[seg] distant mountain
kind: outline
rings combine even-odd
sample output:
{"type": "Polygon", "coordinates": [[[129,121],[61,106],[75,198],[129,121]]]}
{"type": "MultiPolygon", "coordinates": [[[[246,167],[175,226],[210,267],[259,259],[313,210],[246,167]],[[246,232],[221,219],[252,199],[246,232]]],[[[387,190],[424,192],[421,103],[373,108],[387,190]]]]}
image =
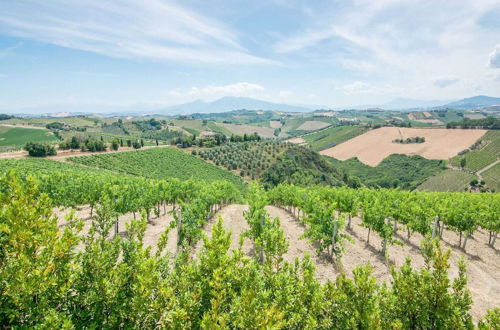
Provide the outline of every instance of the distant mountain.
{"type": "Polygon", "coordinates": [[[244,109],[249,110],[268,110],[286,112],[309,112],[313,110],[313,108],[302,106],[298,106],[269,102],[246,97],[224,97],[212,102],[205,102],[201,100],[173,106],[171,106],[155,111],[155,113],[162,114],[181,114],[204,113],[214,113],[225,112],[244,109]]]}
{"type": "Polygon", "coordinates": [[[389,110],[413,109],[426,109],[430,108],[444,105],[451,101],[447,100],[422,100],[403,98],[398,98],[391,101],[380,106],[381,108],[389,110]]]}
{"type": "Polygon", "coordinates": [[[470,109],[475,109],[487,107],[496,105],[500,105],[500,98],[495,97],[483,96],[482,95],[463,99],[443,105],[443,106],[439,108],[463,109],[461,110],[470,109]]]}

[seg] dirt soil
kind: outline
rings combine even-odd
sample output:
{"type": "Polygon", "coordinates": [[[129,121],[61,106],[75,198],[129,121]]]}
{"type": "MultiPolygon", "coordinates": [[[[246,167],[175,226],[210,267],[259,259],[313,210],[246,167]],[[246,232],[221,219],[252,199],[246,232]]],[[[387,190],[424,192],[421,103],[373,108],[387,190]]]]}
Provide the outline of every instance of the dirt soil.
{"type": "MultiPolygon", "coordinates": [[[[352,278],[352,271],[357,265],[370,264],[377,279],[390,283],[391,278],[385,258],[381,252],[382,241],[376,233],[372,232],[368,244],[367,239],[368,230],[360,225],[362,221],[358,218],[352,219],[352,229],[344,231],[351,236],[353,242],[346,242],[344,252],[340,262],[334,263],[327,254],[317,256],[315,245],[303,237],[304,227],[293,215],[283,209],[269,205],[266,209],[272,218],[279,217],[283,230],[290,244],[288,251],[284,259],[290,262],[308,253],[317,266],[317,277],[323,283],[329,280],[334,280],[336,276],[343,272],[352,278]]],[[[500,251],[487,245],[489,234],[479,229],[468,241],[466,251],[461,250],[458,246],[458,235],[452,231],[444,230],[442,244],[444,248],[451,250],[449,274],[454,279],[458,274],[458,261],[463,257],[467,263],[468,285],[473,301],[471,313],[476,321],[489,309],[500,306],[500,251]]],[[[243,212],[248,210],[248,205],[227,205],[210,219],[204,230],[207,237],[211,237],[213,226],[221,216],[223,220],[225,228],[231,231],[232,249],[239,246],[240,236],[248,227],[243,212]]],[[[395,238],[404,245],[393,245],[389,247],[389,265],[401,266],[405,261],[409,257],[414,267],[420,267],[424,265],[419,246],[423,236],[415,234],[407,241],[405,229],[400,228],[395,238]]],[[[146,231],[143,245],[152,247],[152,254],[156,249],[156,245],[161,235],[174,220],[170,212],[172,207],[167,207],[165,214],[162,206],[160,217],[152,217],[146,231]]],[[[75,215],[84,220],[84,228],[82,234],[87,234],[91,225],[90,206],[79,207],[75,215]]],[[[168,242],[165,253],[175,256],[177,237],[175,227],[168,234],[168,242]]],[[[122,237],[126,237],[126,224],[133,218],[133,214],[127,214],[119,217],[119,232],[122,237]]],[[[255,252],[254,244],[248,239],[244,239],[242,250],[248,256],[253,256],[255,252]]],[[[60,218],[59,223],[62,228],[66,222],[63,217],[69,210],[56,209],[55,213],[60,218]]],[[[201,239],[194,248],[193,256],[199,254],[204,244],[201,239]]]]}
{"type": "Polygon", "coordinates": [[[321,154],[344,160],[351,158],[356,157],[362,162],[371,166],[376,166],[384,159],[391,154],[419,155],[429,159],[439,159],[446,160],[456,155],[461,151],[468,148],[485,134],[488,130],[470,129],[447,129],[382,127],[382,128],[372,130],[338,145],[320,152],[321,154]],[[424,137],[426,141],[423,143],[401,144],[392,142],[392,140],[410,137],[424,137]]]}

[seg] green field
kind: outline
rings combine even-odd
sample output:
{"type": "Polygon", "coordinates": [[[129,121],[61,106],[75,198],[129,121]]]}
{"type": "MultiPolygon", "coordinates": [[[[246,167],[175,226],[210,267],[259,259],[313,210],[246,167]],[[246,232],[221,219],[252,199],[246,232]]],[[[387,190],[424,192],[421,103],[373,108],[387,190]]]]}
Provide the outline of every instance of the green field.
{"type": "Polygon", "coordinates": [[[500,163],[499,163],[494,166],[481,174],[488,187],[496,191],[496,192],[500,192],[500,163]]]}
{"type": "Polygon", "coordinates": [[[174,148],[155,148],[144,150],[126,152],[109,154],[103,154],[69,158],[70,161],[88,166],[106,169],[127,174],[149,178],[158,179],[164,179],[175,177],[183,180],[194,178],[210,182],[218,180],[226,180],[236,185],[240,190],[244,188],[244,183],[240,178],[230,172],[208,163],[196,157],[174,148]]]}
{"type": "Polygon", "coordinates": [[[432,191],[455,192],[462,192],[468,187],[470,182],[474,179],[476,179],[475,175],[462,171],[449,169],[451,170],[446,170],[440,173],[435,176],[429,178],[420,185],[419,185],[417,189],[423,191],[432,191]]]}
{"type": "Polygon", "coordinates": [[[6,147],[10,146],[15,147],[19,147],[23,146],[28,142],[54,142],[59,140],[49,131],[44,129],[23,128],[19,127],[14,127],[0,126],[0,147],[6,147]]]}
{"type": "Polygon", "coordinates": [[[9,170],[14,169],[22,175],[33,174],[43,174],[50,175],[56,173],[64,173],[70,175],[81,175],[82,173],[89,174],[100,177],[104,179],[109,178],[113,178],[118,179],[123,176],[123,174],[115,173],[111,171],[87,167],[79,165],[47,159],[35,158],[28,158],[26,159],[0,159],[0,173],[5,173],[9,170]]]}
{"type": "Polygon", "coordinates": [[[95,122],[101,122],[101,120],[96,118],[86,117],[65,117],[61,118],[14,118],[1,122],[6,124],[21,125],[30,125],[42,127],[45,127],[48,123],[59,122],[75,127],[80,126],[78,127],[87,126],[95,126],[95,122]]]}
{"type": "Polygon", "coordinates": [[[477,149],[469,152],[463,155],[458,156],[451,158],[451,164],[457,167],[460,167],[461,160],[464,159],[466,160],[465,168],[473,171],[477,171],[494,162],[498,158],[500,158],[500,130],[490,130],[481,138],[482,142],[481,146],[477,149]]]}
{"type": "Polygon", "coordinates": [[[303,139],[311,146],[313,150],[317,151],[326,149],[332,147],[336,145],[359,135],[367,131],[367,128],[356,126],[340,126],[336,127],[331,127],[321,131],[309,135],[303,136],[303,139]]]}
{"type": "Polygon", "coordinates": [[[356,158],[349,159],[345,161],[340,161],[331,157],[327,157],[335,166],[351,176],[358,177],[363,184],[369,187],[400,188],[410,190],[414,189],[428,178],[437,174],[443,170],[444,162],[440,160],[429,160],[419,156],[410,156],[399,154],[393,154],[383,160],[380,164],[375,167],[368,166],[362,163],[356,158]]]}

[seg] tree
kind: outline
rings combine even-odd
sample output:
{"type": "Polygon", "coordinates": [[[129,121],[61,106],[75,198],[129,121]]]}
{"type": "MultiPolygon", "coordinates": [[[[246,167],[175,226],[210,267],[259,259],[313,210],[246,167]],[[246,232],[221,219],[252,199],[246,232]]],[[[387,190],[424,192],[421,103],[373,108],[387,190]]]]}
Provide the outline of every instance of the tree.
{"type": "Polygon", "coordinates": [[[127,147],[130,147],[128,148],[132,147],[132,141],[131,140],[127,140],[127,147]]]}
{"type": "Polygon", "coordinates": [[[56,155],[57,153],[54,147],[54,146],[48,144],[33,142],[29,142],[25,145],[24,149],[28,152],[29,156],[34,157],[43,157],[56,155]]]}
{"type": "Polygon", "coordinates": [[[142,138],[140,141],[141,147],[144,147],[144,141],[142,138]]]}
{"type": "Polygon", "coordinates": [[[136,140],[136,141],[133,142],[132,145],[134,149],[140,149],[142,146],[140,142],[136,140]]]}
{"type": "Polygon", "coordinates": [[[461,168],[464,169],[466,165],[466,159],[465,157],[461,159],[460,164],[461,168]]]}
{"type": "Polygon", "coordinates": [[[113,139],[111,146],[112,150],[117,151],[119,148],[119,143],[118,139],[113,139]]]}

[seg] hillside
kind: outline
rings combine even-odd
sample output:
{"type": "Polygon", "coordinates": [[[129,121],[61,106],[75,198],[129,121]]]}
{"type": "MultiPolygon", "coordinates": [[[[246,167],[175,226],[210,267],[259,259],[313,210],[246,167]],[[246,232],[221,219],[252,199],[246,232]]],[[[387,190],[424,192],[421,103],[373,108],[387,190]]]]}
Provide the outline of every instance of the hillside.
{"type": "Polygon", "coordinates": [[[318,151],[322,150],[327,149],[362,134],[369,129],[363,127],[357,126],[340,126],[336,127],[331,127],[321,131],[305,135],[301,138],[310,145],[313,150],[318,151]]]}
{"type": "Polygon", "coordinates": [[[244,185],[241,179],[230,172],[208,163],[196,157],[174,148],[153,148],[151,149],[110,154],[103,154],[68,158],[72,162],[92,167],[105,169],[137,176],[156,179],[178,178],[182,180],[193,178],[210,182],[217,180],[226,180],[237,186],[240,190],[244,189],[244,185]]]}
{"type": "Polygon", "coordinates": [[[350,176],[359,178],[362,183],[369,187],[400,188],[410,190],[414,189],[426,179],[439,173],[444,170],[444,162],[440,160],[429,160],[419,156],[410,156],[398,154],[393,154],[386,158],[379,164],[375,167],[368,166],[354,158],[344,161],[340,161],[333,158],[325,157],[331,161],[333,165],[346,173],[350,176]]]}
{"type": "MultiPolygon", "coordinates": [[[[281,183],[285,183],[294,184],[302,186],[315,185],[344,185],[350,182],[343,172],[324,159],[317,153],[302,147],[295,147],[287,150],[265,171],[261,175],[260,180],[265,187],[273,187],[281,183]]],[[[352,185],[359,184],[353,180],[352,185]]]]}
{"type": "Polygon", "coordinates": [[[492,163],[497,159],[500,158],[500,130],[491,130],[484,135],[471,150],[464,154],[455,157],[451,159],[451,164],[456,167],[461,167],[464,159],[466,164],[462,167],[474,172],[492,163]]]}
{"type": "Polygon", "coordinates": [[[9,150],[14,149],[18,149],[24,146],[28,142],[53,142],[60,141],[49,131],[44,129],[30,128],[16,127],[4,126],[0,126],[0,152],[9,150]]]}

